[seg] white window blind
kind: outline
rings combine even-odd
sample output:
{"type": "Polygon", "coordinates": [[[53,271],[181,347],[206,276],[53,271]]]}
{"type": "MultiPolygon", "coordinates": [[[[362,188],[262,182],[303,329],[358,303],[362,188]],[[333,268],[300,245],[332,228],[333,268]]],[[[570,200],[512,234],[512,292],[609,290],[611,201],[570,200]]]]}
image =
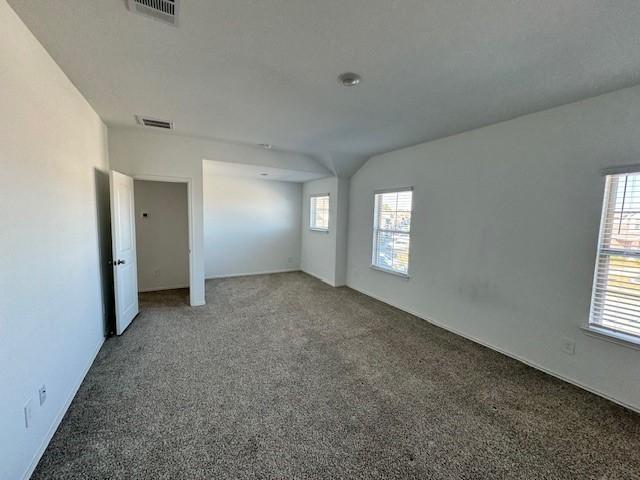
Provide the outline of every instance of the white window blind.
{"type": "Polygon", "coordinates": [[[310,228],[314,230],[328,231],[329,227],[330,198],[328,194],[323,194],[321,195],[312,195],[310,198],[310,228]]]}
{"type": "Polygon", "coordinates": [[[607,175],[595,274],[590,315],[590,324],[598,327],[636,336],[640,336],[640,173],[607,175]]]}
{"type": "Polygon", "coordinates": [[[379,192],[374,195],[374,226],[372,263],[374,267],[402,274],[408,274],[409,266],[409,252],[412,209],[412,199],[413,193],[412,189],[403,189],[399,190],[379,192]]]}

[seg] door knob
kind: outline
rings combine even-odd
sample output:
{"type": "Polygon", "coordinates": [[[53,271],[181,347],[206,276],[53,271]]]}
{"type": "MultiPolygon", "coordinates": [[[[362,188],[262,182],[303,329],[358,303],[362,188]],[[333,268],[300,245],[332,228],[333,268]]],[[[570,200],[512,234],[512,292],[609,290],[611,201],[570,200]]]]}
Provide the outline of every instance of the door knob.
{"type": "Polygon", "coordinates": [[[116,265],[119,265],[127,263],[124,261],[126,260],[118,259],[116,263],[116,265]]]}

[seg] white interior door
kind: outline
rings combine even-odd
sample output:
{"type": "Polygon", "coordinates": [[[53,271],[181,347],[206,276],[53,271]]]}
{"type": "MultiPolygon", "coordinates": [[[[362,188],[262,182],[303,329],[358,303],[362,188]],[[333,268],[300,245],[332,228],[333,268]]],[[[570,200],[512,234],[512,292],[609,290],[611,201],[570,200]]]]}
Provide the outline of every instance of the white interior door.
{"type": "Polygon", "coordinates": [[[134,183],[133,178],[111,170],[110,184],[111,194],[112,238],[116,317],[116,334],[121,335],[139,311],[138,302],[137,269],[135,225],[134,196],[134,183]]]}

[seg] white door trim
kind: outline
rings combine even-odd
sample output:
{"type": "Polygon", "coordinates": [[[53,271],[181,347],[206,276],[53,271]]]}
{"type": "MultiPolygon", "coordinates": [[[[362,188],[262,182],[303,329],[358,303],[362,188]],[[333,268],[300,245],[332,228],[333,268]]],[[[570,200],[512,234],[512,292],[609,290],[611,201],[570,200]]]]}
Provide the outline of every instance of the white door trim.
{"type": "Polygon", "coordinates": [[[134,180],[152,181],[178,183],[187,183],[188,217],[188,238],[189,274],[190,306],[197,306],[203,304],[195,298],[195,289],[192,287],[197,283],[194,277],[193,252],[193,240],[194,236],[193,225],[193,220],[192,177],[167,176],[144,174],[132,174],[134,180]]]}

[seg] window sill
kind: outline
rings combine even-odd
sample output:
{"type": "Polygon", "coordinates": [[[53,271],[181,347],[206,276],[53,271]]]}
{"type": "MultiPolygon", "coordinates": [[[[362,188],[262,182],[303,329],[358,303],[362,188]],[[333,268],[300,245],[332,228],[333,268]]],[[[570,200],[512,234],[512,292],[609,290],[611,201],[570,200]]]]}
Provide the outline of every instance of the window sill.
{"type": "Polygon", "coordinates": [[[589,336],[630,348],[640,350],[640,337],[636,337],[636,336],[611,330],[593,325],[581,326],[583,333],[589,336]]]}
{"type": "Polygon", "coordinates": [[[370,268],[374,270],[400,277],[405,279],[409,279],[410,278],[409,274],[401,273],[403,272],[398,272],[393,270],[380,267],[374,265],[370,265],[370,268]]]}
{"type": "Polygon", "coordinates": [[[309,230],[313,232],[324,233],[329,233],[329,229],[313,228],[309,228],[309,230]]]}

